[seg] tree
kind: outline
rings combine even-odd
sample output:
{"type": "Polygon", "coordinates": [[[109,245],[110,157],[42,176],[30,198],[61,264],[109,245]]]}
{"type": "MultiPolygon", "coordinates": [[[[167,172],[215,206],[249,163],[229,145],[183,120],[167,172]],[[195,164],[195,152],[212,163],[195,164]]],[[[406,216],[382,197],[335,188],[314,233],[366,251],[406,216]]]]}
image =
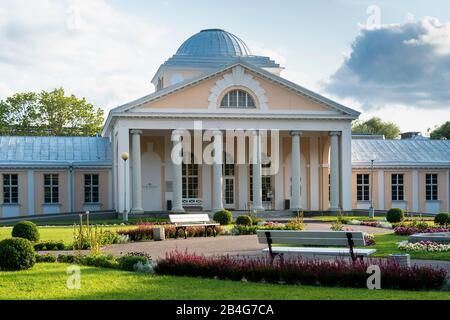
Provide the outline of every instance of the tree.
{"type": "Polygon", "coordinates": [[[446,139],[450,139],[450,121],[448,121],[446,122],[434,130],[432,131],[430,135],[431,139],[441,139],[445,138],[446,139]]]}
{"type": "Polygon", "coordinates": [[[374,117],[366,121],[358,121],[360,120],[354,122],[352,128],[352,132],[356,134],[371,134],[384,135],[386,139],[394,139],[398,138],[401,132],[399,126],[392,122],[383,122],[379,117],[374,117]]]}
{"type": "Polygon", "coordinates": [[[73,95],[66,96],[64,89],[60,88],[49,92],[43,91],[39,93],[27,92],[29,93],[18,93],[0,102],[0,134],[5,135],[24,135],[41,136],[45,135],[54,136],[67,136],[71,135],[78,136],[93,136],[99,133],[102,127],[104,113],[100,108],[96,108],[91,104],[87,102],[85,98],[80,99],[73,95]]]}

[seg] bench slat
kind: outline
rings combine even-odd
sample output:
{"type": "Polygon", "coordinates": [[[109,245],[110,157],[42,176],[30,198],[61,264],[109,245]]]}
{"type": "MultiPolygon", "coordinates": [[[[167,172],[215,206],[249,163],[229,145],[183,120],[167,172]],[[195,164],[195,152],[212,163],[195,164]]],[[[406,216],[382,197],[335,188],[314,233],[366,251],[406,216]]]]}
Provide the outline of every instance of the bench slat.
{"type": "Polygon", "coordinates": [[[208,214],[187,214],[183,215],[169,215],[169,218],[171,222],[176,223],[180,223],[187,222],[185,223],[194,222],[210,222],[210,218],[208,214]]]}
{"type": "Polygon", "coordinates": [[[258,230],[257,232],[258,236],[265,237],[265,232],[270,232],[272,237],[283,237],[288,238],[286,237],[317,238],[321,238],[325,239],[329,238],[336,239],[338,238],[343,239],[347,239],[347,233],[351,233],[353,239],[364,239],[364,233],[359,231],[355,232],[354,231],[350,232],[342,231],[307,231],[285,230],[258,230]]]}
{"type": "MultiPolygon", "coordinates": [[[[295,254],[299,254],[324,255],[337,255],[350,256],[349,250],[345,249],[333,248],[324,248],[302,247],[273,247],[272,250],[275,253],[295,254]]],[[[355,255],[360,256],[368,256],[376,252],[376,249],[359,249],[354,249],[355,255]]],[[[269,252],[269,248],[263,250],[263,252],[269,252]]]]}
{"type": "MultiPolygon", "coordinates": [[[[326,246],[335,246],[348,247],[348,239],[335,239],[327,238],[329,239],[313,238],[291,238],[271,237],[272,243],[273,245],[280,244],[287,245],[285,244],[300,245],[326,246]]],[[[365,244],[363,240],[358,240],[353,242],[355,246],[364,246],[365,244]]],[[[268,243],[266,238],[259,238],[259,243],[266,244],[268,243]]]]}

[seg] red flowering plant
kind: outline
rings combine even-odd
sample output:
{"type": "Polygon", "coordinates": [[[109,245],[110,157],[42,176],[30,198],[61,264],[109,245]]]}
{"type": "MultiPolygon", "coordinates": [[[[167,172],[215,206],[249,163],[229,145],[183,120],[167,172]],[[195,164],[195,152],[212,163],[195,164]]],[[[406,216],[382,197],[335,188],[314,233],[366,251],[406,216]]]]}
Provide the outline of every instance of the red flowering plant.
{"type": "Polygon", "coordinates": [[[281,260],[277,259],[273,262],[266,258],[219,256],[208,257],[186,252],[175,251],[167,254],[165,258],[158,260],[154,269],[157,274],[168,275],[198,277],[224,279],[239,281],[245,280],[255,282],[279,283],[323,286],[367,288],[367,268],[372,265],[379,265],[381,272],[381,281],[383,288],[390,289],[415,290],[439,290],[445,283],[449,272],[445,269],[437,269],[423,266],[403,267],[393,260],[381,259],[370,259],[353,263],[349,260],[342,259],[330,260],[305,259],[297,257],[292,257],[281,260]]]}

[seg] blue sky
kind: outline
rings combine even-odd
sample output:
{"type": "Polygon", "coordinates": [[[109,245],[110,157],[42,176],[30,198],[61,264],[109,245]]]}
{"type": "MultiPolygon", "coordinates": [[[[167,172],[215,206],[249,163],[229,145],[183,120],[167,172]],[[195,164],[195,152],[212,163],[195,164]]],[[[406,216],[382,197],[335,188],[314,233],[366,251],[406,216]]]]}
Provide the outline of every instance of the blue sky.
{"type": "Polygon", "coordinates": [[[223,28],[241,37],[255,53],[270,56],[287,68],[282,75],[306,87],[326,95],[362,112],[363,119],[376,115],[399,123],[404,131],[417,129],[423,131],[450,119],[450,98],[445,89],[450,87],[450,51],[445,44],[450,38],[450,3],[446,1],[359,1],[355,0],[317,1],[196,0],[191,1],[173,0],[154,1],[136,0],[1,0],[0,5],[0,40],[4,47],[0,55],[0,72],[10,81],[0,81],[0,100],[17,91],[49,89],[60,86],[101,106],[106,110],[153,91],[150,79],[160,64],[170,57],[187,37],[205,28],[223,28]],[[366,10],[375,4],[380,10],[380,29],[368,30],[363,27],[372,16],[366,10]]]}

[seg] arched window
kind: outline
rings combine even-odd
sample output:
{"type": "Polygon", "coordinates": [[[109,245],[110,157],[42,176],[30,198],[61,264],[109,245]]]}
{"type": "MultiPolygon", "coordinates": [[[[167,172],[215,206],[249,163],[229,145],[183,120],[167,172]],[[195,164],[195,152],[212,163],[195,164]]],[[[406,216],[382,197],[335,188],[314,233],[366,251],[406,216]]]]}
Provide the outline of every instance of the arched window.
{"type": "Polygon", "coordinates": [[[251,95],[246,92],[242,90],[232,90],[226,94],[222,100],[221,105],[222,108],[256,108],[255,102],[254,101],[251,95]]]}

